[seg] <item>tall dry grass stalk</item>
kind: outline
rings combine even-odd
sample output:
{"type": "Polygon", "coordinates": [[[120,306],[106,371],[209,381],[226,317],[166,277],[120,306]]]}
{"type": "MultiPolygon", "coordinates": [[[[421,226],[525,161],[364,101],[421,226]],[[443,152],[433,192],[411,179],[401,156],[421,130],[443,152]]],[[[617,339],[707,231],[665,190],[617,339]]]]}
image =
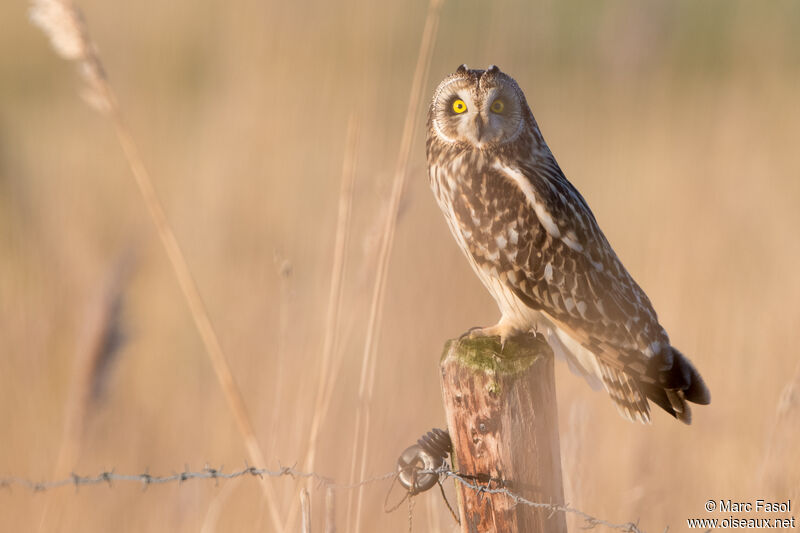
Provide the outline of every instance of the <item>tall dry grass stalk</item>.
{"type": "Polygon", "coordinates": [[[761,462],[759,476],[762,489],[769,496],[787,497],[793,499],[800,497],[800,464],[797,460],[798,452],[800,445],[800,364],[798,364],[793,378],[782,390],[776,410],[775,418],[767,440],[761,462]]]}
{"type": "MultiPolygon", "coordinates": [[[[328,301],[322,350],[320,354],[318,381],[314,401],[314,409],[305,450],[302,454],[304,471],[313,471],[317,454],[318,437],[322,422],[326,418],[338,372],[341,366],[341,359],[333,360],[338,351],[340,336],[340,322],[343,286],[350,232],[350,221],[352,208],[359,135],[359,121],[357,116],[351,115],[348,120],[345,148],[345,154],[343,160],[336,230],[328,301]]],[[[293,531],[298,509],[295,498],[286,521],[287,530],[293,531]]],[[[314,480],[308,479],[305,484],[311,485],[314,480]]]]}
{"type": "MultiPolygon", "coordinates": [[[[273,260],[279,280],[278,299],[278,331],[275,354],[276,366],[272,390],[272,410],[270,418],[270,427],[276,427],[280,422],[280,416],[282,412],[282,405],[281,400],[285,384],[286,351],[289,323],[289,300],[291,289],[292,263],[287,259],[283,258],[276,250],[273,255],[273,260]]],[[[270,440],[267,446],[267,453],[272,456],[277,445],[279,432],[272,431],[270,440]]]]}
{"type": "Polygon", "coordinates": [[[221,513],[229,498],[240,485],[242,478],[227,481],[216,494],[207,507],[199,532],[202,533],[216,533],[221,513]]]}
{"type": "MultiPolygon", "coordinates": [[[[33,0],[30,12],[31,21],[42,29],[49,38],[56,52],[66,59],[76,62],[80,72],[86,83],[84,95],[90,104],[109,118],[111,122],[137,185],[175,274],[221,387],[244,441],[249,459],[257,467],[266,467],[264,455],[256,439],[254,429],[242,395],[236,383],[198,288],[179,245],[130,131],[124,120],[114,91],[106,76],[96,47],[89,35],[87,26],[79,9],[69,0],[33,0]]],[[[276,497],[272,486],[263,478],[261,485],[273,527],[277,531],[283,531],[283,525],[275,505],[276,497]]]]}
{"type": "MultiPolygon", "coordinates": [[[[357,410],[352,461],[350,474],[351,482],[355,481],[355,464],[359,452],[361,458],[358,478],[363,479],[366,474],[366,460],[368,453],[370,418],[370,406],[374,386],[376,362],[375,354],[378,344],[383,312],[383,305],[390,255],[392,249],[401,197],[404,191],[413,137],[416,130],[422,93],[428,72],[439,21],[439,15],[443,0],[430,0],[413,77],[390,198],[378,258],[378,265],[372,297],[363,353],[359,384],[359,405],[357,410]]],[[[361,524],[361,511],[364,487],[358,489],[355,511],[355,526],[350,530],[352,507],[352,492],[348,502],[347,530],[359,533],[361,524]]]]}
{"type": "MultiPolygon", "coordinates": [[[[561,441],[564,490],[566,500],[573,506],[581,507],[584,490],[581,483],[582,479],[581,475],[585,468],[584,461],[585,454],[583,448],[588,441],[587,436],[590,418],[586,403],[580,401],[574,401],[569,410],[567,431],[562,433],[560,437],[561,441]]],[[[569,512],[566,517],[569,530],[579,530],[584,524],[583,519],[569,512]]]]}
{"type": "Polygon", "coordinates": [[[311,533],[311,509],[309,493],[308,489],[303,488],[300,493],[300,503],[302,512],[301,533],[311,533]]]}
{"type": "Polygon", "coordinates": [[[304,464],[306,470],[313,471],[315,463],[318,436],[321,423],[327,413],[339,366],[332,368],[332,360],[339,344],[340,321],[343,284],[349,238],[349,226],[351,216],[359,134],[359,120],[352,114],[348,122],[346,148],[343,164],[333,261],[323,346],[320,359],[319,376],[315,398],[314,410],[304,464]]]}

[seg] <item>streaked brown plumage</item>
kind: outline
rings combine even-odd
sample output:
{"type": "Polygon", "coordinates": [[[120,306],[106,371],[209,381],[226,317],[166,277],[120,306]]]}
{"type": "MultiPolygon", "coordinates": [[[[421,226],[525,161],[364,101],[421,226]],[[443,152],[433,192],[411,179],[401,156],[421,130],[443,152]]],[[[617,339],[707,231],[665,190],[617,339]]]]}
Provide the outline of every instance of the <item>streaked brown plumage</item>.
{"type": "Polygon", "coordinates": [[[601,382],[625,417],[646,422],[650,420],[648,398],[682,421],[692,421],[688,402],[708,404],[711,395],[690,361],[672,347],[647,296],[627,272],[603,234],[585,200],[565,177],[543,138],[523,94],[514,80],[493,66],[486,70],[469,70],[464,65],[438,85],[429,112],[427,148],[430,184],[453,234],[478,276],[498,303],[502,315],[498,325],[478,330],[472,334],[507,336],[534,329],[545,333],[554,349],[568,360],[570,367],[594,384],[601,382]]]}

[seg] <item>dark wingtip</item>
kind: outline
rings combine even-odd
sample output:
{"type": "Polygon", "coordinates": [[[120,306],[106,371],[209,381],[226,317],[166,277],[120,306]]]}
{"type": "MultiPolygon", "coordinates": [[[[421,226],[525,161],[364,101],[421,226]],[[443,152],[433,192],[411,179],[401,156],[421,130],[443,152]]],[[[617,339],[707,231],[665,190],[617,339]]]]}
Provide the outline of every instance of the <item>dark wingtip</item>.
{"type": "Polygon", "coordinates": [[[676,368],[682,378],[682,382],[678,388],[682,391],[684,396],[687,401],[698,404],[705,405],[710,404],[710,392],[701,376],[690,360],[677,350],[672,347],[673,359],[673,373],[676,368]]]}
{"type": "Polygon", "coordinates": [[[692,364],[690,360],[673,347],[669,347],[669,351],[663,351],[651,360],[651,365],[648,372],[651,383],[642,383],[642,388],[648,398],[684,424],[690,425],[692,420],[691,410],[687,402],[703,405],[709,404],[711,399],[709,390],[699,373],[692,364]]]}
{"type": "Polygon", "coordinates": [[[708,405],[711,401],[710,391],[705,384],[703,379],[694,367],[692,367],[692,377],[690,386],[684,390],[684,394],[687,400],[694,403],[702,405],[708,405]]]}
{"type": "Polygon", "coordinates": [[[689,359],[671,345],[668,352],[663,351],[652,359],[647,374],[652,380],[664,389],[677,390],[681,391],[687,401],[698,404],[705,405],[710,403],[710,393],[703,379],[689,359]]]}

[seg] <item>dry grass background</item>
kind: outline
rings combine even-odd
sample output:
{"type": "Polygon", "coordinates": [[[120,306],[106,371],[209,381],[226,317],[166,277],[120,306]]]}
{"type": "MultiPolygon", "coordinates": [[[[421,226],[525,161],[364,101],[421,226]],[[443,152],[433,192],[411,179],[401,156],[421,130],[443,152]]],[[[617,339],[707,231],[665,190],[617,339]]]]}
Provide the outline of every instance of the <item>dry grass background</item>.
{"type": "MultiPolygon", "coordinates": [[[[800,498],[798,358],[800,228],[800,9],[795,2],[517,2],[445,2],[425,94],[462,61],[476,67],[495,63],[519,80],[562,167],[588,200],[617,252],[650,296],[674,343],[695,361],[712,389],[713,404],[696,410],[694,425],[686,428],[659,414],[650,428],[619,419],[612,404],[558,364],[558,393],[568,502],[615,522],[639,518],[646,531],[683,530],[686,516],[703,516],[707,498],[800,498]]],[[[238,380],[271,467],[296,462],[309,436],[325,328],[340,187],[349,116],[359,117],[352,219],[342,294],[335,391],[320,429],[315,471],[347,481],[365,330],[378,249],[427,3],[340,2],[99,2],[80,2],[125,112],[238,380]]],[[[28,24],[24,2],[0,3],[0,421],[0,474],[49,479],[56,468],[77,361],[91,350],[114,286],[120,286],[120,325],[126,337],[101,395],[87,414],[74,471],[162,472],[208,464],[242,466],[246,451],[108,122],[79,101],[73,67],[54,56],[42,34],[28,24]]],[[[427,187],[422,125],[416,136],[391,259],[376,371],[367,474],[389,471],[399,452],[430,427],[444,424],[437,377],[438,357],[445,339],[496,319],[496,309],[456,247],[427,187]]],[[[57,531],[270,531],[257,481],[249,478],[222,486],[194,482],[183,486],[91,488],[33,495],[20,489],[0,493],[2,530],[31,532],[40,526],[57,531]]],[[[406,513],[382,513],[386,484],[369,487],[365,495],[362,531],[405,531],[406,513]]],[[[415,531],[451,527],[446,510],[433,492],[417,499],[415,531]]],[[[294,481],[272,481],[283,514],[298,494],[294,481]]],[[[339,493],[339,525],[344,528],[347,493],[339,493]]],[[[312,505],[320,510],[323,495],[312,490],[312,505]]]]}

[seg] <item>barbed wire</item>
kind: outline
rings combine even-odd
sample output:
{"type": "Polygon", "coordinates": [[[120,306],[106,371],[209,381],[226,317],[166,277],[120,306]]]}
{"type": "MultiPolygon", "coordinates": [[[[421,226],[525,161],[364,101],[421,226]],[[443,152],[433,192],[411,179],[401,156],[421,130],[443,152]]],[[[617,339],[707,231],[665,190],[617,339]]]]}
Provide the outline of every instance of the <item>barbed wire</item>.
{"type": "MultiPolygon", "coordinates": [[[[10,489],[16,486],[35,492],[42,492],[69,486],[75,487],[107,484],[111,488],[115,482],[135,482],[141,484],[145,490],[152,485],[179,483],[195,480],[227,480],[246,477],[290,477],[296,479],[314,479],[320,488],[339,490],[351,490],[367,485],[396,478],[398,472],[389,472],[349,484],[337,483],[334,479],[315,472],[307,472],[291,467],[281,467],[277,470],[262,469],[246,465],[243,469],[226,472],[221,468],[206,467],[199,471],[192,471],[186,468],[181,472],[165,475],[153,475],[146,471],[140,474],[118,474],[114,470],[101,472],[96,475],[83,476],[73,473],[68,477],[62,479],[47,481],[34,481],[26,478],[13,476],[0,478],[0,488],[10,489]]],[[[518,504],[548,510],[553,514],[557,513],[574,514],[584,520],[584,529],[591,529],[600,526],[627,533],[645,533],[635,522],[616,523],[601,519],[566,504],[556,504],[532,501],[501,486],[493,488],[488,484],[484,485],[476,481],[474,476],[466,476],[451,469],[447,464],[433,470],[419,469],[418,474],[430,474],[452,479],[469,489],[485,495],[504,495],[518,504]]],[[[498,483],[502,486],[502,480],[490,480],[498,483]]]]}
{"type": "MultiPolygon", "coordinates": [[[[559,512],[576,515],[584,520],[583,529],[591,529],[599,525],[627,533],[646,533],[638,527],[638,523],[631,522],[623,523],[615,523],[598,518],[567,504],[557,504],[532,501],[511,491],[504,487],[492,488],[488,484],[484,485],[474,481],[474,476],[465,476],[448,468],[441,468],[434,472],[446,477],[453,479],[464,486],[481,494],[497,495],[501,494],[511,499],[517,504],[548,510],[553,514],[559,512]]],[[[497,480],[498,484],[503,484],[503,480],[497,480]]],[[[424,471],[419,473],[428,473],[424,471]]]]}
{"type": "Polygon", "coordinates": [[[331,478],[315,472],[300,471],[293,467],[281,467],[277,470],[260,469],[255,467],[245,465],[243,469],[226,472],[221,468],[206,467],[199,471],[192,471],[186,468],[181,472],[168,475],[153,475],[146,471],[140,474],[118,474],[114,470],[101,472],[96,475],[83,476],[72,472],[69,477],[57,480],[37,482],[29,479],[15,476],[0,478],[0,488],[10,488],[17,486],[36,492],[41,492],[72,485],[77,488],[86,485],[106,484],[112,486],[114,482],[138,482],[145,488],[151,485],[163,484],[175,482],[181,483],[192,480],[201,479],[226,480],[244,477],[291,477],[295,479],[313,479],[323,488],[331,488],[335,490],[349,490],[380,481],[386,480],[394,476],[394,472],[387,473],[350,484],[340,484],[331,478]]]}

